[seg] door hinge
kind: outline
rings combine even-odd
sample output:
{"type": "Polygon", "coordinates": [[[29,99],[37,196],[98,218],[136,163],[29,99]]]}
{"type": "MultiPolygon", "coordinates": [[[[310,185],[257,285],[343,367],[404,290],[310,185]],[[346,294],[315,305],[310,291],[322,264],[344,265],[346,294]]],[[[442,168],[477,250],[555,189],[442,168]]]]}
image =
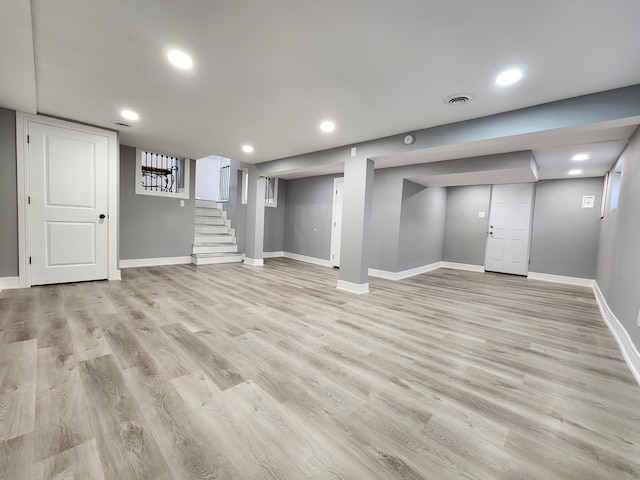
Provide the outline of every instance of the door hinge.
{"type": "Polygon", "coordinates": [[[30,141],[30,135],[27,135],[27,142],[29,145],[30,141]]]}
{"type": "Polygon", "coordinates": [[[32,258],[30,255],[29,260],[29,264],[32,264],[32,258]]]}
{"type": "Polygon", "coordinates": [[[30,206],[31,202],[31,198],[32,197],[28,196],[28,203],[30,206]]]}

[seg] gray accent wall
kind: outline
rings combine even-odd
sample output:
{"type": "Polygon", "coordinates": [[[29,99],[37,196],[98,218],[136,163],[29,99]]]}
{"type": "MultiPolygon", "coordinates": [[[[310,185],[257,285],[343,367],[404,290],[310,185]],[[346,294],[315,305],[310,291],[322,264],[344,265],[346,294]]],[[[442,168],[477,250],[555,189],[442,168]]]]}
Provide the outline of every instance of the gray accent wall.
{"type": "Polygon", "coordinates": [[[286,208],[286,197],[287,181],[280,179],[278,181],[278,192],[277,207],[265,207],[264,244],[264,252],[280,252],[284,251],[285,212],[286,208]]]}
{"type": "Polygon", "coordinates": [[[442,257],[446,204],[446,189],[441,187],[426,187],[404,179],[403,185],[397,260],[395,271],[402,271],[431,264],[440,261],[442,257]]]}
{"type": "Polygon", "coordinates": [[[474,186],[452,187],[447,188],[446,213],[442,257],[442,261],[473,265],[484,266],[485,258],[486,241],[491,193],[491,185],[478,185],[474,186]],[[479,212],[485,212],[485,218],[479,217],[479,212]]]}
{"type": "Polygon", "coordinates": [[[334,178],[341,175],[330,175],[305,178],[287,181],[284,232],[284,251],[297,254],[326,260],[330,259],[331,235],[331,226],[333,202],[333,188],[334,178]]]}
{"type": "Polygon", "coordinates": [[[624,163],[621,177],[618,206],[611,212],[610,207],[611,191],[608,192],[604,218],[602,222],[596,276],[596,281],[605,298],[608,305],[628,333],[636,348],[640,351],[640,330],[636,324],[640,307],[640,224],[639,218],[640,206],[640,145],[640,129],[637,129],[620,158],[624,163]]]}
{"type": "Polygon", "coordinates": [[[371,236],[369,245],[370,259],[370,268],[393,272],[397,271],[397,256],[400,225],[400,217],[402,201],[402,180],[397,174],[397,169],[374,170],[374,183],[371,218],[371,236]]]}
{"type": "Polygon", "coordinates": [[[18,242],[17,167],[16,136],[16,111],[0,108],[0,222],[1,226],[0,231],[0,277],[15,277],[19,275],[18,266],[18,242]]]}
{"type": "Polygon", "coordinates": [[[120,237],[119,241],[120,259],[138,259],[187,256],[191,255],[194,236],[194,223],[195,205],[194,198],[196,162],[191,160],[190,179],[190,198],[184,200],[185,206],[181,208],[179,199],[135,194],[135,181],[136,148],[127,146],[120,146],[120,237]]]}
{"type": "Polygon", "coordinates": [[[529,271],[533,272],[591,279],[595,278],[600,230],[600,217],[603,186],[603,177],[539,181],[536,188],[529,271]],[[595,208],[582,208],[583,196],[595,196],[595,208]]]}

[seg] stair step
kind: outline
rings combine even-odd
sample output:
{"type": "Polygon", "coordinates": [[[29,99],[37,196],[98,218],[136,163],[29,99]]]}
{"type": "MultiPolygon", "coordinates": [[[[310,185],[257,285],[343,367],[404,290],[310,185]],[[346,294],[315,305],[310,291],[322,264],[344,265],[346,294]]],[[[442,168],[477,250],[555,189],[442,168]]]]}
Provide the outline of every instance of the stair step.
{"type": "Polygon", "coordinates": [[[195,235],[206,234],[226,234],[231,233],[229,227],[225,225],[200,225],[196,224],[194,229],[195,235]]]}
{"type": "Polygon", "coordinates": [[[238,263],[242,262],[242,254],[226,253],[211,253],[209,254],[192,254],[191,259],[192,263],[198,265],[212,264],[223,263],[238,263]]]}
{"type": "Polygon", "coordinates": [[[195,207],[198,208],[216,208],[220,209],[221,207],[219,203],[215,201],[210,200],[206,200],[196,199],[195,202],[195,207]]]}
{"type": "Polygon", "coordinates": [[[235,243],[236,240],[234,234],[199,234],[194,237],[194,244],[213,243],[235,243]]]}
{"type": "Polygon", "coordinates": [[[226,221],[223,217],[217,216],[212,216],[208,217],[204,216],[196,216],[194,220],[196,225],[225,225],[226,221]]]}
{"type": "Polygon", "coordinates": [[[216,217],[220,217],[224,214],[222,214],[222,210],[217,208],[208,208],[196,207],[195,210],[195,215],[197,216],[216,217]]]}
{"type": "Polygon", "coordinates": [[[209,243],[205,244],[193,244],[192,249],[192,254],[209,253],[218,253],[222,252],[229,253],[233,253],[237,252],[237,245],[230,243],[209,243]]]}

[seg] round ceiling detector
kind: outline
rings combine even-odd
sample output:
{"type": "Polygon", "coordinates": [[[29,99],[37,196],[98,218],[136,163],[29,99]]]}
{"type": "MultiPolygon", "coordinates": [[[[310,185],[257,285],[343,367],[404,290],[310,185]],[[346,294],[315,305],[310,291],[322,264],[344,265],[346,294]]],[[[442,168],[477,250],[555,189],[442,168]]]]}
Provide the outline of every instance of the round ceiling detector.
{"type": "Polygon", "coordinates": [[[447,104],[457,106],[465,104],[471,102],[474,98],[472,94],[462,93],[457,93],[449,96],[444,99],[444,102],[447,104]]]}

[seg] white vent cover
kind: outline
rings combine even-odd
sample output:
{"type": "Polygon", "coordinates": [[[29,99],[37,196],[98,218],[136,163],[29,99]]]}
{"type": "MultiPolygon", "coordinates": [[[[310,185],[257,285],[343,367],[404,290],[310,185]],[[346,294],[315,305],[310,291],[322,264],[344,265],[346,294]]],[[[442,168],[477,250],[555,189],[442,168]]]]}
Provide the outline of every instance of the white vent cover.
{"type": "Polygon", "coordinates": [[[449,96],[444,99],[444,102],[447,104],[457,106],[465,104],[471,102],[474,98],[472,94],[462,93],[457,93],[449,96]]]}

